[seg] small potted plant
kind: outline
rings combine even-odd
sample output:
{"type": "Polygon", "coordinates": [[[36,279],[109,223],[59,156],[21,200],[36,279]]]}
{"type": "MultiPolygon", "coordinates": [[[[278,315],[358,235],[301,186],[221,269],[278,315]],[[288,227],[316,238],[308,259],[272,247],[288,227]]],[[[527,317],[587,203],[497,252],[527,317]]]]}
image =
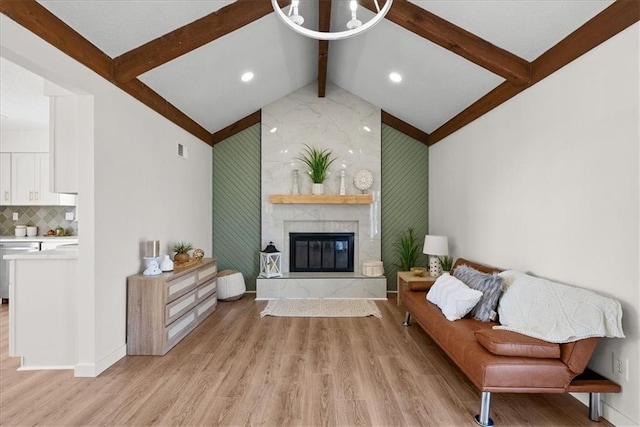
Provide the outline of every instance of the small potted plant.
{"type": "Polygon", "coordinates": [[[443,274],[444,273],[449,273],[451,270],[453,263],[453,258],[449,256],[441,256],[439,258],[443,274]]]}
{"type": "Polygon", "coordinates": [[[337,159],[331,157],[332,155],[331,151],[327,149],[321,150],[314,148],[312,148],[305,144],[306,150],[306,154],[300,156],[298,159],[304,162],[309,168],[309,174],[313,183],[312,194],[323,194],[323,182],[325,181],[329,166],[337,159]]]}
{"type": "Polygon", "coordinates": [[[181,264],[189,261],[190,257],[188,252],[193,249],[193,245],[188,242],[184,242],[176,242],[173,247],[173,251],[176,253],[174,257],[174,263],[181,264]]]}

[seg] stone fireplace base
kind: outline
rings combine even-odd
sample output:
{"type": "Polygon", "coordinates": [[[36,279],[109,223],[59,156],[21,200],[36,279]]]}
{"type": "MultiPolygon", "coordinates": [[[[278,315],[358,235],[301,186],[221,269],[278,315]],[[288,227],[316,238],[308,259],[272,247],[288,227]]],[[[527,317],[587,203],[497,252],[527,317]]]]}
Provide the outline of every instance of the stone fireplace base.
{"type": "Polygon", "coordinates": [[[346,298],[387,299],[386,280],[385,276],[377,277],[369,277],[354,273],[285,273],[283,277],[269,278],[257,278],[256,300],[261,300],[285,298],[346,298]]]}

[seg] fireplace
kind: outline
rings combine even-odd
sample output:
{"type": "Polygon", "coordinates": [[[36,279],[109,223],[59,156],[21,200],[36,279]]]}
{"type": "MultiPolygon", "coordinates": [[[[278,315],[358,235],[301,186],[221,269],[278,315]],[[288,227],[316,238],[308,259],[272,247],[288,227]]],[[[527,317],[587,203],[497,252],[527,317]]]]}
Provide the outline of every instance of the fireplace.
{"type": "Polygon", "coordinates": [[[290,263],[290,272],[354,272],[354,233],[289,233],[290,263]]]}

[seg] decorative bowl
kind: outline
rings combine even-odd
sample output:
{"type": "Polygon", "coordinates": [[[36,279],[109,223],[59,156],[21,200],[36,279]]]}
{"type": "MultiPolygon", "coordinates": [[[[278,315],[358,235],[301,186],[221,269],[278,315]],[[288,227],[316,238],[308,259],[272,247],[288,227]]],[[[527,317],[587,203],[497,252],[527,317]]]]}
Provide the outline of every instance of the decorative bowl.
{"type": "Polygon", "coordinates": [[[426,268],[422,267],[412,267],[410,270],[414,275],[415,276],[421,277],[425,275],[427,270],[426,268]]]}

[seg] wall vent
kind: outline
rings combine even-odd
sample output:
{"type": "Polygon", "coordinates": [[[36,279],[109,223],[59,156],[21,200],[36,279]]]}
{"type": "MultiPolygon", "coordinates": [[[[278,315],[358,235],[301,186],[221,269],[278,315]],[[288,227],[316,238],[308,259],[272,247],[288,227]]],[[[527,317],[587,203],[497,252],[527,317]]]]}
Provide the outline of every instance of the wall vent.
{"type": "Polygon", "coordinates": [[[177,143],[177,153],[178,157],[180,157],[184,159],[188,159],[188,148],[182,144],[181,143],[177,143]]]}

